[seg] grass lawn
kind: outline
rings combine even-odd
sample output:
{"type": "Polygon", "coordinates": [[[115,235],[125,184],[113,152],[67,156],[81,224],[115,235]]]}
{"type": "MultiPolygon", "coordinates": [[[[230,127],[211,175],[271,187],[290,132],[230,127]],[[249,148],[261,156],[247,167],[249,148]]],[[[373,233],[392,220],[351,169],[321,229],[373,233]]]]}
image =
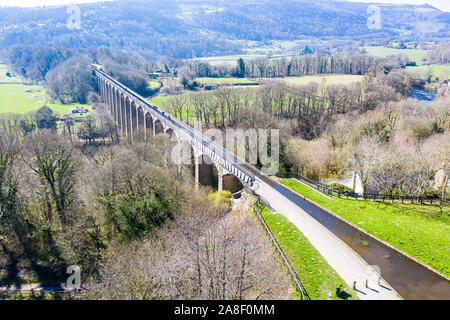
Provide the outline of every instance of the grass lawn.
{"type": "Polygon", "coordinates": [[[279,213],[272,213],[266,208],[259,206],[264,220],[274,235],[279,245],[297,273],[308,294],[312,300],[325,300],[329,299],[338,300],[342,300],[336,294],[335,290],[342,284],[345,286],[345,292],[352,295],[348,298],[354,300],[358,298],[354,290],[345,284],[345,283],[336,272],[326,261],[301,232],[289,220],[279,213]]]}
{"type": "Polygon", "coordinates": [[[228,85],[237,84],[257,84],[257,82],[255,81],[244,78],[219,78],[205,77],[202,77],[194,79],[201,84],[214,84],[218,85],[223,84],[230,84],[228,85]]]}
{"type": "Polygon", "coordinates": [[[323,74],[325,75],[320,75],[297,77],[273,78],[264,78],[269,81],[274,80],[285,81],[289,85],[306,85],[311,82],[314,82],[320,85],[324,83],[327,85],[331,85],[342,84],[346,85],[354,82],[358,82],[363,80],[363,76],[361,75],[332,74],[323,74]]]}
{"type": "Polygon", "coordinates": [[[411,61],[415,61],[417,65],[422,65],[422,60],[427,54],[427,50],[417,49],[395,49],[386,47],[378,46],[369,46],[364,48],[369,55],[380,57],[386,57],[390,55],[394,55],[403,54],[407,55],[411,61]]]}
{"type": "Polygon", "coordinates": [[[450,276],[450,251],[449,247],[450,239],[450,206],[425,205],[379,202],[339,198],[335,197],[329,198],[295,180],[279,179],[281,183],[319,204],[371,234],[387,242],[447,276],[450,276]]]}

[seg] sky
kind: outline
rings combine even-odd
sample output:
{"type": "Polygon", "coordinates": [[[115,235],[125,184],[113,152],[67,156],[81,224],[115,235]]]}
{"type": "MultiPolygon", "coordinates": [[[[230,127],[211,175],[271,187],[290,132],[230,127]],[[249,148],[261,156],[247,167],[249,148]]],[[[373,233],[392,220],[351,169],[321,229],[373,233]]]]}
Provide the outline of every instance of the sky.
{"type": "MultiPolygon", "coordinates": [[[[81,3],[96,2],[99,0],[13,0],[15,1],[7,0],[0,0],[0,6],[31,6],[54,5],[66,5],[72,3],[81,3]]],[[[385,3],[408,4],[423,4],[427,3],[443,11],[450,12],[450,0],[346,0],[356,2],[377,3],[385,3]]]]}

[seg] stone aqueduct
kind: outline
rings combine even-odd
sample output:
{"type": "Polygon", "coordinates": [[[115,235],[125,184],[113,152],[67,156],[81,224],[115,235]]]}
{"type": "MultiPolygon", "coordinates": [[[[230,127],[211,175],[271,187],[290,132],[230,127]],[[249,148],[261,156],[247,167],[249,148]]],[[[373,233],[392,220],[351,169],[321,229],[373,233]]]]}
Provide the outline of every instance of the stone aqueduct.
{"type": "Polygon", "coordinates": [[[96,77],[100,94],[103,101],[107,106],[118,126],[119,132],[131,143],[139,137],[146,139],[164,132],[180,142],[185,140],[192,146],[194,157],[195,186],[197,190],[201,179],[201,169],[202,165],[200,159],[207,156],[215,166],[217,170],[218,190],[227,189],[234,192],[237,184],[231,180],[236,178],[246,187],[254,188],[256,179],[254,173],[237,160],[234,156],[195,130],[169,114],[98,69],[93,66],[93,73],[96,77]]]}

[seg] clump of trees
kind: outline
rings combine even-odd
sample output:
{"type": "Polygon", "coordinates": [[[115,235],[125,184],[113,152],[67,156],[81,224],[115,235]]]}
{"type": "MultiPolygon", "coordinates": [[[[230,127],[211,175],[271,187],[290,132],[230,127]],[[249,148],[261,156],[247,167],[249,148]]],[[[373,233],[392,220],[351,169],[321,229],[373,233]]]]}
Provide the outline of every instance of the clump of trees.
{"type": "Polygon", "coordinates": [[[293,169],[310,178],[317,180],[322,180],[331,175],[349,175],[357,173],[365,190],[370,190],[389,194],[417,196],[445,194],[445,183],[436,186],[434,180],[440,170],[449,176],[449,154],[450,112],[448,99],[427,103],[411,99],[397,102],[363,113],[353,113],[337,116],[335,121],[327,127],[321,138],[308,141],[293,138],[287,142],[286,156],[293,169]]]}
{"type": "Polygon", "coordinates": [[[63,62],[48,72],[46,79],[45,77],[49,95],[55,100],[59,100],[63,103],[81,103],[86,104],[88,93],[97,89],[97,82],[90,67],[91,61],[87,55],[82,55],[80,56],[75,56],[63,62]]]}
{"type": "Polygon", "coordinates": [[[428,63],[446,64],[450,63],[450,43],[446,42],[448,43],[443,43],[439,45],[435,48],[427,52],[426,61],[428,63]]]}
{"type": "Polygon", "coordinates": [[[178,215],[167,228],[163,229],[145,242],[128,244],[109,256],[100,272],[102,281],[88,284],[89,297],[102,297],[112,299],[178,299],[182,300],[201,299],[215,300],[220,299],[240,300],[245,299],[288,299],[291,295],[289,285],[274,256],[271,246],[254,217],[243,206],[238,210],[231,213],[223,206],[213,208],[207,200],[190,199],[183,206],[182,214],[178,215]],[[132,260],[133,264],[128,263],[132,260]]]}
{"type": "MultiPolygon", "coordinates": [[[[331,85],[311,83],[304,86],[289,86],[281,81],[269,81],[259,88],[245,89],[221,88],[212,92],[193,93],[171,97],[164,101],[164,107],[181,120],[191,124],[194,119],[202,121],[207,128],[212,126],[223,128],[241,126],[250,117],[261,111],[268,117],[280,122],[288,122],[294,134],[310,139],[319,137],[329,123],[333,121],[334,115],[358,111],[363,112],[367,110],[371,110],[392,100],[399,100],[403,95],[407,95],[411,87],[407,73],[401,72],[382,76],[384,77],[375,80],[371,74],[366,75],[364,81],[346,86],[342,85],[331,85]]],[[[262,123],[252,123],[256,125],[262,125],[262,123]]]]}
{"type": "MultiPolygon", "coordinates": [[[[18,117],[7,115],[0,117],[0,269],[1,282],[33,280],[57,282],[66,280],[66,268],[70,265],[80,266],[88,297],[132,299],[264,299],[291,298],[289,282],[280,267],[268,240],[254,218],[248,211],[251,202],[246,202],[239,211],[231,211],[230,192],[225,192],[208,198],[204,191],[194,192],[190,168],[179,169],[171,160],[170,150],[173,143],[166,135],[159,135],[152,139],[126,146],[111,138],[107,144],[82,143],[50,128],[42,128],[29,132],[23,131],[18,117]]],[[[96,115],[90,120],[98,130],[103,110],[99,103],[96,115]]],[[[44,108],[40,113],[49,111],[44,108]]]]}

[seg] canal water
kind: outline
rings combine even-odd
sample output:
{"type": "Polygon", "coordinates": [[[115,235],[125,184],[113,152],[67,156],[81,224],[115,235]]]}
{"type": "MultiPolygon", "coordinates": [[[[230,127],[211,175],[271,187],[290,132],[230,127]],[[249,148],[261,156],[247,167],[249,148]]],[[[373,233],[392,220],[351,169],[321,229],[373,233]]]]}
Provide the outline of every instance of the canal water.
{"type": "Polygon", "coordinates": [[[377,265],[380,269],[382,278],[386,280],[404,299],[435,300],[450,299],[450,284],[447,280],[412,260],[400,254],[396,251],[385,245],[367,236],[363,233],[299,197],[284,187],[273,181],[271,185],[278,191],[292,201],[320,223],[327,228],[348,245],[356,252],[370,265],[377,265]]]}

